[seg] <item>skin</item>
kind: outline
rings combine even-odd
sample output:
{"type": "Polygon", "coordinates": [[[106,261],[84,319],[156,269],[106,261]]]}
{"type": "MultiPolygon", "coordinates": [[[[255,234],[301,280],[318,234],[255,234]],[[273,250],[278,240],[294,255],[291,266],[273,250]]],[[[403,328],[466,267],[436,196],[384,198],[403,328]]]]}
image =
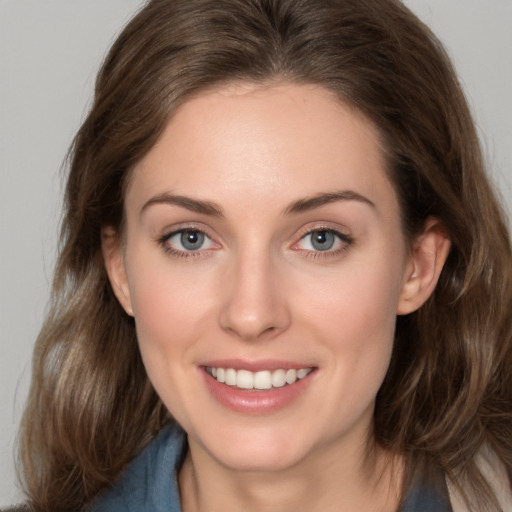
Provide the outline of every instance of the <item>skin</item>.
{"type": "Polygon", "coordinates": [[[423,234],[412,242],[404,239],[396,193],[387,176],[376,130],[361,114],[336,100],[331,93],[320,87],[284,83],[268,87],[237,83],[190,99],[177,110],[156,145],[134,169],[126,195],[126,229],[122,246],[114,230],[104,230],[104,256],[113,287],[126,312],[135,317],[141,353],[149,377],[162,400],[188,434],[190,450],[179,476],[184,511],[267,510],[376,510],[397,510],[400,492],[401,459],[372,446],[372,417],[377,393],[387,371],[391,355],[396,315],[412,312],[426,300],[434,288],[450,245],[436,220],[430,219],[423,234]],[[273,360],[288,361],[299,367],[314,367],[303,390],[292,402],[275,411],[251,414],[231,410],[214,399],[205,385],[203,362],[230,358],[246,361],[273,360]],[[197,229],[208,235],[199,250],[187,251],[180,243],[180,229],[197,229]],[[319,252],[308,233],[313,230],[338,232],[332,249],[319,252]],[[215,211],[191,211],[191,203],[175,196],[213,203],[215,211]],[[342,192],[337,199],[301,207],[307,199],[342,192]]]}

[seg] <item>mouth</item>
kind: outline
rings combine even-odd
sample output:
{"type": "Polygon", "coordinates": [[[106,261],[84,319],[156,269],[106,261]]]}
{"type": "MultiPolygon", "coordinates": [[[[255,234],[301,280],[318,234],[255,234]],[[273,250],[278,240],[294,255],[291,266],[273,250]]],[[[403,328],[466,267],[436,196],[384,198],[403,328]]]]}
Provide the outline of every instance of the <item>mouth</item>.
{"type": "Polygon", "coordinates": [[[289,386],[306,377],[313,371],[313,367],[297,368],[283,368],[272,370],[251,371],[244,369],[239,369],[207,366],[204,368],[207,374],[220,383],[237,389],[244,390],[267,391],[284,387],[289,386]]]}
{"type": "Polygon", "coordinates": [[[200,368],[210,394],[218,404],[237,413],[252,415],[263,415],[276,413],[290,406],[306,394],[314,380],[312,376],[317,373],[318,367],[314,366],[303,366],[299,363],[279,362],[275,360],[259,361],[221,360],[204,363],[200,368]]]}

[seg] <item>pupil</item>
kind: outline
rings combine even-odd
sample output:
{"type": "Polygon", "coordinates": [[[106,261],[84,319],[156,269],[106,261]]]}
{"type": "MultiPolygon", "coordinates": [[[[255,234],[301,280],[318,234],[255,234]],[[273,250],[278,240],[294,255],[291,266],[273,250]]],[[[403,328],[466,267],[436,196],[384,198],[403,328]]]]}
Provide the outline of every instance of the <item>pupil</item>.
{"type": "Polygon", "coordinates": [[[204,240],[204,234],[194,231],[185,231],[181,236],[181,242],[184,248],[188,250],[195,250],[199,249],[202,245],[204,240]]]}
{"type": "Polygon", "coordinates": [[[335,241],[333,233],[331,233],[328,231],[316,231],[312,233],[312,244],[315,249],[321,251],[330,250],[333,246],[335,241]]]}

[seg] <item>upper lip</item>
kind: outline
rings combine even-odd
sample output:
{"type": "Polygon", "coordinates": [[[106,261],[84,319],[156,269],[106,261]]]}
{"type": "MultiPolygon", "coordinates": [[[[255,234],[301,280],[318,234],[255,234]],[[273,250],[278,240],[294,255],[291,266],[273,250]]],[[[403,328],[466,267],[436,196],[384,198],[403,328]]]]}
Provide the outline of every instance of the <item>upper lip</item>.
{"type": "Polygon", "coordinates": [[[261,360],[224,359],[218,359],[202,362],[199,366],[203,367],[220,368],[231,368],[236,370],[263,371],[265,370],[272,371],[279,369],[295,369],[312,368],[316,366],[314,365],[302,362],[278,360],[271,359],[261,360]]]}

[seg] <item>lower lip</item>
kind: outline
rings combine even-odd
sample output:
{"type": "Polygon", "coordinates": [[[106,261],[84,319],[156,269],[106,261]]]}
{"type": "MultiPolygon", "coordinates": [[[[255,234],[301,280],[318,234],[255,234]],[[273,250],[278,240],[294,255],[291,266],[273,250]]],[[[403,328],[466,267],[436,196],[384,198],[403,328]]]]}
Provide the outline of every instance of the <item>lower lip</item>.
{"type": "Polygon", "coordinates": [[[288,406],[302,394],[307,388],[310,382],[310,378],[314,371],[302,379],[298,380],[294,383],[270,390],[242,390],[219,382],[211,376],[202,367],[202,371],[206,385],[212,396],[223,406],[237,412],[248,414],[266,414],[275,412],[288,406]]]}

